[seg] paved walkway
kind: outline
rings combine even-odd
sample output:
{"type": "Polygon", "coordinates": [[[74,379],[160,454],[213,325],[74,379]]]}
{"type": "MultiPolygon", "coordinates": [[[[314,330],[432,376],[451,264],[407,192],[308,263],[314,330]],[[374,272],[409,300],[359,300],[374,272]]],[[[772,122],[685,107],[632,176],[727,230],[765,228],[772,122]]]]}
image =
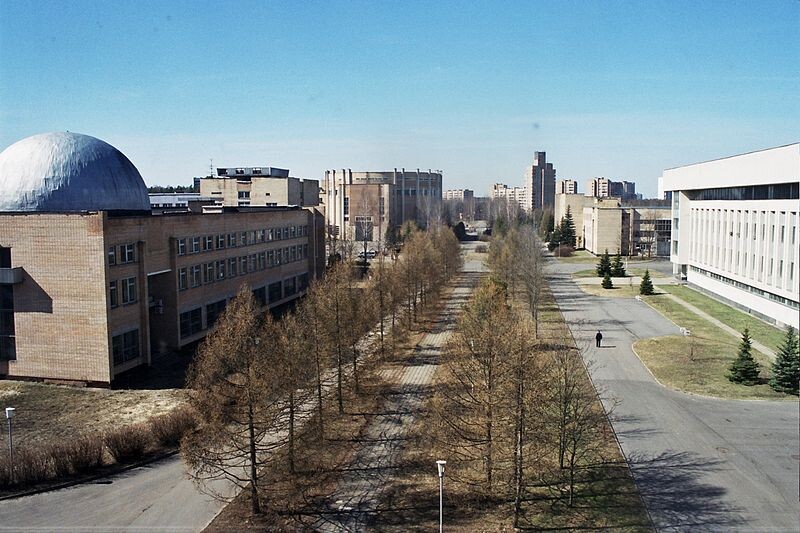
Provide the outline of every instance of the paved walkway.
{"type": "Polygon", "coordinates": [[[659,531],[797,531],[800,518],[798,499],[798,470],[800,454],[798,403],[794,401],[775,402],[709,399],[673,391],[658,384],[631,349],[632,343],[641,339],[680,333],[677,327],[644,303],[631,298],[596,297],[586,294],[569,278],[570,266],[563,267],[552,261],[551,288],[585,359],[597,363],[592,378],[604,396],[604,405],[613,410],[611,421],[633,473],[638,488],[659,531]],[[603,333],[603,348],[595,348],[594,335],[599,328],[603,333]]]}
{"type": "Polygon", "coordinates": [[[484,269],[482,263],[475,261],[467,261],[464,271],[456,280],[456,287],[448,298],[433,330],[425,336],[417,346],[412,357],[401,366],[387,370],[385,376],[392,386],[382,413],[377,415],[361,440],[353,461],[347,469],[343,471],[341,480],[334,492],[329,498],[329,508],[322,511],[321,516],[311,527],[315,531],[335,532],[344,531],[362,531],[367,529],[371,518],[377,513],[381,492],[392,474],[392,469],[397,465],[406,435],[431,391],[430,385],[438,364],[439,355],[455,325],[454,317],[472,292],[484,269]]]}
{"type": "MultiPolygon", "coordinates": [[[[742,338],[742,333],[727,325],[705,312],[693,305],[672,294],[665,295],[670,299],[683,306],[689,310],[723,330],[739,340],[742,338]]],[[[754,340],[751,340],[753,347],[773,360],[776,358],[776,354],[771,350],[759,342],[754,340]]]]}

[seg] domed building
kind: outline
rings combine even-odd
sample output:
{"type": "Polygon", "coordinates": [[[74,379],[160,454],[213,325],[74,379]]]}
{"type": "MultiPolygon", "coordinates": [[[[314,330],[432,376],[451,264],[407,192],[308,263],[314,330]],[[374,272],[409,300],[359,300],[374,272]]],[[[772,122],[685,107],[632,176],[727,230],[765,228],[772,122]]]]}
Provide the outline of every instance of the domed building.
{"type": "Polygon", "coordinates": [[[151,211],[147,188],[139,172],[123,153],[104,141],[87,135],[68,132],[55,132],[35,135],[16,142],[0,153],[0,211],[41,212],[66,212],[123,210],[128,211],[151,211]]]}
{"type": "Polygon", "coordinates": [[[153,355],[169,353],[201,340],[243,284],[248,285],[264,310],[287,304],[304,293],[311,278],[320,274],[324,266],[324,220],[317,210],[294,207],[207,207],[163,214],[151,211],[147,188],[139,172],[124,154],[106,142],[87,135],[65,132],[34,135],[13,144],[0,152],[0,378],[53,380],[106,386],[132,368],[151,364],[153,355]]]}

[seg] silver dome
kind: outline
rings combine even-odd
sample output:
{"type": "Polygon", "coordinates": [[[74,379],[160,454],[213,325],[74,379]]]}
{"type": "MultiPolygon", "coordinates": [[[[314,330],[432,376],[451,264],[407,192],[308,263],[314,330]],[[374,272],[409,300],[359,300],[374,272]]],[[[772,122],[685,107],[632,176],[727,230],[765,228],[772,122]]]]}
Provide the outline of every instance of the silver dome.
{"type": "Polygon", "coordinates": [[[91,136],[67,132],[54,132],[35,135],[18,141],[0,153],[0,211],[39,211],[64,212],[114,210],[150,211],[150,205],[147,188],[139,172],[126,156],[109,144],[91,136]]]}

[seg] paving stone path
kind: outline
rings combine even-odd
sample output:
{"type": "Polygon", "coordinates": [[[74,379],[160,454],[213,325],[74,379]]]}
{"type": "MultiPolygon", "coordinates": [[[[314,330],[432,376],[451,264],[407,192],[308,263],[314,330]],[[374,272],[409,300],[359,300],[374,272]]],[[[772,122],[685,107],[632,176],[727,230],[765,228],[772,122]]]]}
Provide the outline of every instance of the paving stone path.
{"type": "Polygon", "coordinates": [[[382,490],[391,477],[399,459],[407,433],[431,392],[430,385],[437,366],[441,350],[454,327],[456,313],[472,292],[483,271],[483,264],[475,261],[468,261],[463,272],[456,281],[456,286],[449,296],[431,332],[425,335],[411,356],[401,364],[385,370],[384,376],[391,386],[382,412],[375,416],[374,420],[358,443],[358,449],[352,462],[342,473],[341,480],[333,494],[329,498],[329,508],[321,512],[320,517],[311,527],[316,531],[361,531],[366,530],[371,517],[375,515],[382,490]]]}

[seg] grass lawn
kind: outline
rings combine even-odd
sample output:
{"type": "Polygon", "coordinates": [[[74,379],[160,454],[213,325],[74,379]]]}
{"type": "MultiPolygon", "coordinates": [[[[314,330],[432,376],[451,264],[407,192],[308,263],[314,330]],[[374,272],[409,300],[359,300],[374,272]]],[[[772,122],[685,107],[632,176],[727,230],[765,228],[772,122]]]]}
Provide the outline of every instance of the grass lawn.
{"type": "Polygon", "coordinates": [[[654,295],[644,299],[665,316],[680,326],[688,328],[692,333],[691,337],[673,336],[642,340],[634,344],[635,351],[660,382],[678,390],[729,399],[795,399],[796,397],[778,393],[772,390],[766,383],[771,376],[769,359],[755,349],[752,353],[761,367],[762,383],[751,387],[732,383],[726,377],[729,366],[737,354],[739,341],[701,317],[665,296],[654,295]]]}
{"type": "MultiPolygon", "coordinates": [[[[639,283],[629,284],[630,279],[616,278],[613,289],[604,289],[601,285],[581,284],[577,285],[585,292],[597,296],[610,297],[633,298],[639,294],[639,283]]],[[[659,285],[654,287],[655,294],[664,294],[659,285]]]]}
{"type": "Polygon", "coordinates": [[[747,328],[753,338],[777,353],[785,338],[785,332],[776,327],[772,326],[761,320],[723,303],[689,287],[673,285],[664,287],[663,290],[695,306],[725,324],[740,332],[747,328]]]}
{"type": "Polygon", "coordinates": [[[0,407],[15,407],[14,430],[14,445],[23,448],[35,447],[48,441],[68,439],[82,433],[97,433],[147,420],[151,416],[164,414],[186,400],[185,390],[174,389],[152,390],[116,390],[74,387],[18,381],[2,380],[0,384],[0,407]]]}
{"type": "MultiPolygon", "coordinates": [[[[573,278],[600,278],[597,274],[595,269],[588,269],[586,270],[579,271],[572,274],[573,278]]],[[[626,270],[626,274],[625,278],[629,277],[638,276],[640,277],[644,275],[646,269],[640,268],[630,268],[626,270]]],[[[655,277],[655,273],[651,273],[651,277],[655,277]]],[[[612,276],[613,279],[625,279],[623,278],[617,278],[612,276]]]]}

